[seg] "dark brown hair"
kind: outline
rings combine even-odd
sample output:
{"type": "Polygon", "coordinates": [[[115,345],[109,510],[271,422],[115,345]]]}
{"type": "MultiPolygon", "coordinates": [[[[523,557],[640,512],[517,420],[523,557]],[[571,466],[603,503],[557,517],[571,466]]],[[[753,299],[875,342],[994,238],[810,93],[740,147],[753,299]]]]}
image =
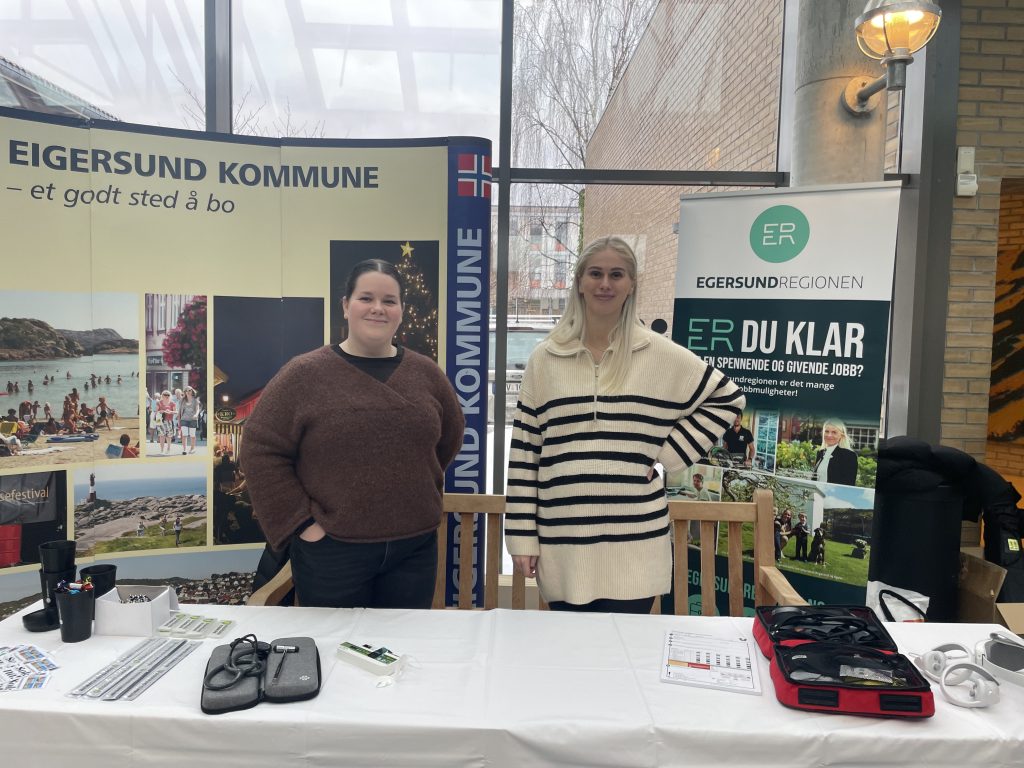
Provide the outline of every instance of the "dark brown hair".
{"type": "Polygon", "coordinates": [[[369,259],[358,263],[352,269],[348,277],[345,288],[344,297],[350,299],[354,291],[359,277],[370,272],[377,272],[385,274],[393,278],[399,286],[399,301],[404,305],[405,286],[402,277],[394,264],[381,259],[369,259]]]}

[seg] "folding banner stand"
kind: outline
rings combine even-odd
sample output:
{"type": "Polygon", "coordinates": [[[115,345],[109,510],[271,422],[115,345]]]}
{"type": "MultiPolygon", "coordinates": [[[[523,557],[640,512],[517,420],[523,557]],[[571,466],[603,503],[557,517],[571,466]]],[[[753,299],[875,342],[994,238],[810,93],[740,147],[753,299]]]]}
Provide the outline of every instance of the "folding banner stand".
{"type": "Polygon", "coordinates": [[[693,473],[701,474],[702,487],[721,500],[748,500],[756,487],[772,488],[777,504],[776,545],[778,562],[799,592],[813,602],[862,603],[867,578],[878,439],[880,433],[899,201],[897,182],[791,190],[772,190],[687,196],[681,200],[679,249],[672,338],[727,373],[748,396],[743,419],[701,466],[668,479],[669,492],[691,493],[693,473]]]}
{"type": "MultiPolygon", "coordinates": [[[[484,486],[485,430],[487,335],[485,308],[489,305],[490,142],[472,137],[395,140],[276,140],[47,117],[0,108],[0,225],[11,275],[0,295],[5,316],[17,318],[26,338],[7,376],[33,388],[32,398],[51,403],[59,418],[64,396],[72,390],[92,409],[102,394],[117,413],[115,430],[97,429],[98,439],[49,444],[45,438],[22,456],[0,457],[0,477],[50,469],[67,475],[69,492],[65,529],[90,556],[144,550],[153,557],[121,559],[118,576],[130,578],[133,570],[173,577],[176,552],[225,552],[222,543],[258,545],[242,505],[216,518],[210,485],[214,445],[239,450],[245,439],[244,419],[272,374],[292,356],[329,342],[340,323],[339,278],[350,260],[378,256],[396,264],[411,284],[404,344],[437,360],[455,386],[468,419],[467,440],[446,480],[452,491],[484,486]],[[176,445],[170,457],[147,452],[147,386],[159,369],[162,382],[196,386],[208,420],[204,441],[193,454],[176,445]],[[167,523],[131,513],[131,499],[152,496],[164,499],[209,494],[205,502],[186,508],[180,548],[167,523]],[[142,458],[124,461],[115,447],[121,432],[142,446],[142,458]],[[170,343],[165,338],[189,312],[189,337],[170,343]],[[107,329],[108,348],[94,342],[107,329]],[[262,322],[270,316],[281,320],[271,329],[262,322]]],[[[393,475],[400,490],[402,467],[380,467],[393,475]]]]}

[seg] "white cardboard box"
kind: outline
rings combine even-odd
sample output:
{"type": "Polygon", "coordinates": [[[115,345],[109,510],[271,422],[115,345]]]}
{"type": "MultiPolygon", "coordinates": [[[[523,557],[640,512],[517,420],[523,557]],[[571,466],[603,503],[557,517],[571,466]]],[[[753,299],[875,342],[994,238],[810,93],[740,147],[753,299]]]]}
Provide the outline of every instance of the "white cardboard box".
{"type": "Polygon", "coordinates": [[[150,637],[157,634],[157,628],[169,619],[171,611],[179,609],[176,592],[172,587],[162,586],[130,585],[120,585],[96,599],[94,632],[99,635],[112,635],[150,637]],[[121,600],[136,594],[148,596],[151,601],[139,603],[122,603],[121,600]]]}

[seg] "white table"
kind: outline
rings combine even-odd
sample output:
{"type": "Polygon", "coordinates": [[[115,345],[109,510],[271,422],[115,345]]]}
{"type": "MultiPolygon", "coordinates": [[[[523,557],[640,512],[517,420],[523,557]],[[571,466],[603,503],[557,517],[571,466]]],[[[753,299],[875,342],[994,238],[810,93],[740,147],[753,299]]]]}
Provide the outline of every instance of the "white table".
{"type": "MultiPolygon", "coordinates": [[[[305,634],[317,639],[323,662],[323,688],[317,699],[214,716],[202,715],[199,704],[202,673],[215,642],[208,641],[134,702],[79,701],[63,694],[137,643],[140,638],[96,636],[80,644],[62,645],[58,632],[34,635],[23,631],[19,615],[0,623],[0,644],[33,643],[53,652],[62,666],[46,689],[0,693],[0,763],[6,768],[76,768],[130,766],[256,768],[260,766],[553,766],[811,766],[908,765],[1000,767],[1024,765],[1024,688],[1003,684],[1003,700],[992,710],[966,710],[948,705],[936,689],[936,716],[926,721],[903,721],[802,712],[783,708],[775,699],[766,661],[760,658],[764,694],[758,697],[659,682],[659,667],[666,628],[696,631],[725,623],[747,632],[750,619],[562,614],[544,612],[384,611],[194,606],[195,611],[238,621],[233,636],[254,632],[262,640],[305,634]],[[391,687],[377,687],[374,675],[336,659],[333,651],[342,639],[384,644],[417,660],[391,687]]],[[[941,642],[975,643],[994,628],[983,625],[917,625],[888,625],[902,651],[924,651],[941,642]]]]}

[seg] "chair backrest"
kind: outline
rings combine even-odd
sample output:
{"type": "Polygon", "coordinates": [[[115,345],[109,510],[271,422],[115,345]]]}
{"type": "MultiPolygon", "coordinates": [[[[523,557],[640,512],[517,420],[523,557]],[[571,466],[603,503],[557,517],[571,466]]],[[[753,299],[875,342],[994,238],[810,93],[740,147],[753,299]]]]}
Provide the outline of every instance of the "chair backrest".
{"type": "MultiPolygon", "coordinates": [[[[438,533],[437,577],[432,608],[445,608],[445,589],[448,564],[447,533],[450,513],[456,516],[458,528],[458,609],[473,609],[474,525],[476,521],[483,527],[485,540],[483,577],[484,609],[491,609],[499,606],[499,577],[502,560],[502,533],[505,504],[505,495],[446,493],[443,498],[443,514],[438,533]]],[[[292,589],[291,565],[287,562],[270,581],[250,596],[247,605],[278,605],[292,589]]],[[[511,608],[522,609],[526,607],[526,586],[524,574],[512,574],[511,608]]],[[[546,605],[540,600],[540,608],[546,609],[546,605]]]]}
{"type": "Polygon", "coordinates": [[[726,524],[728,536],[727,546],[729,613],[733,616],[742,616],[744,587],[743,574],[743,531],[746,524],[752,532],[755,605],[777,604],[800,605],[807,603],[792,587],[774,563],[774,501],[772,491],[757,488],[751,502],[717,502],[672,500],[668,504],[673,530],[673,547],[675,554],[673,567],[674,613],[678,615],[688,614],[689,571],[688,567],[691,523],[698,523],[701,575],[701,595],[702,615],[715,615],[715,558],[718,551],[719,525],[726,524]]]}
{"type": "Polygon", "coordinates": [[[9,436],[13,435],[18,431],[18,422],[0,421],[0,433],[4,436],[9,436]]]}
{"type": "MultiPolygon", "coordinates": [[[[473,609],[473,555],[474,521],[483,527],[485,540],[483,578],[484,609],[497,608],[499,603],[499,577],[502,560],[502,533],[505,504],[505,495],[487,494],[467,494],[445,493],[443,500],[444,515],[438,533],[438,569],[433,608],[443,608],[447,566],[447,536],[448,514],[456,515],[458,528],[459,554],[458,585],[458,609],[473,609]]],[[[524,610],[526,602],[525,576],[515,572],[512,577],[511,608],[524,610]]]]}

